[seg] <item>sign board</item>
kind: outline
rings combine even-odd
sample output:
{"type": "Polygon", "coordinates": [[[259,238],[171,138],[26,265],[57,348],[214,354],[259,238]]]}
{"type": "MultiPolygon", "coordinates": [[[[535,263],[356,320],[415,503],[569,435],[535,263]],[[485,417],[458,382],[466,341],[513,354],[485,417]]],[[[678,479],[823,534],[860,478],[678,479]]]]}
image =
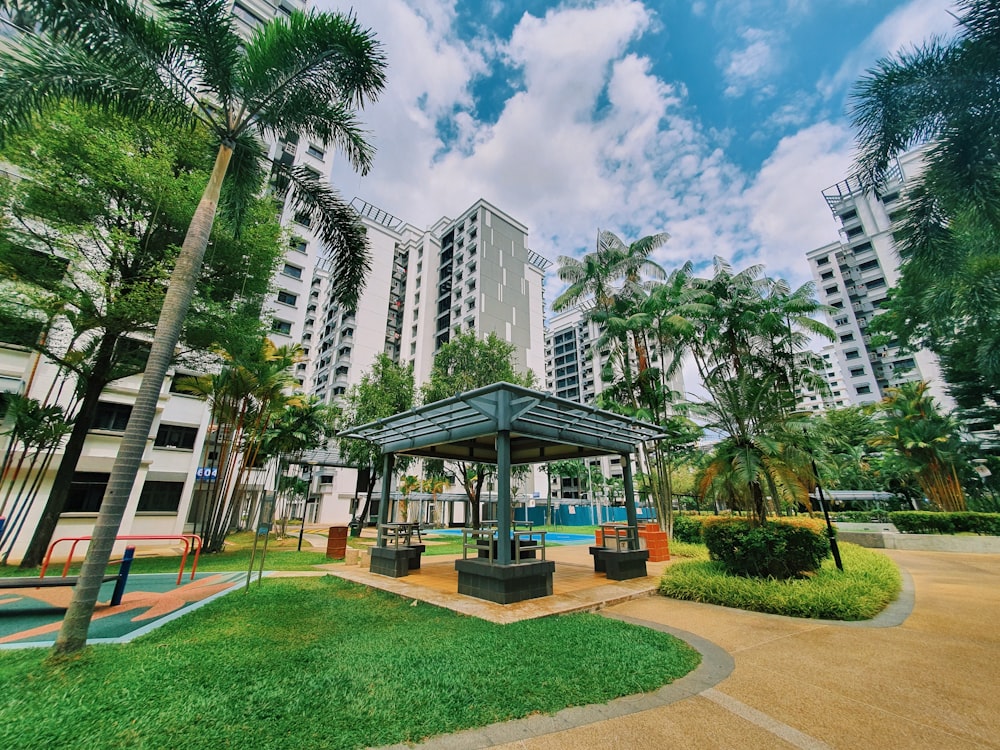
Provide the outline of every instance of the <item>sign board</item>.
{"type": "Polygon", "coordinates": [[[268,534],[271,530],[273,522],[275,510],[276,498],[273,494],[266,494],[261,501],[259,517],[257,527],[257,534],[268,534]]]}
{"type": "Polygon", "coordinates": [[[213,481],[217,479],[218,469],[217,467],[198,467],[196,471],[196,479],[200,481],[213,481]]]}

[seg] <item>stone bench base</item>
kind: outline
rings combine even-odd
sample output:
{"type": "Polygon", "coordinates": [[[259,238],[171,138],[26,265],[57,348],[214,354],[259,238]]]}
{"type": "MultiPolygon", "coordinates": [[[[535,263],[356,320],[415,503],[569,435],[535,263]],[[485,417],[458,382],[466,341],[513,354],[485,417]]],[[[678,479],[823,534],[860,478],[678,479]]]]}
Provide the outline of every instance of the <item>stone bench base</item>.
{"type": "Polygon", "coordinates": [[[409,572],[420,568],[420,557],[425,548],[425,545],[412,545],[414,546],[372,547],[370,551],[370,572],[391,577],[405,577],[409,572]]]}
{"type": "Polygon", "coordinates": [[[591,546],[588,551],[594,558],[594,572],[604,572],[609,580],[627,580],[647,576],[646,563],[649,557],[649,551],[644,549],[618,551],[608,548],[591,546]]]}
{"type": "Polygon", "coordinates": [[[458,573],[458,593],[502,604],[507,604],[552,595],[552,581],[555,563],[550,561],[534,561],[511,565],[490,564],[487,560],[473,559],[455,560],[455,566],[458,573]]]}

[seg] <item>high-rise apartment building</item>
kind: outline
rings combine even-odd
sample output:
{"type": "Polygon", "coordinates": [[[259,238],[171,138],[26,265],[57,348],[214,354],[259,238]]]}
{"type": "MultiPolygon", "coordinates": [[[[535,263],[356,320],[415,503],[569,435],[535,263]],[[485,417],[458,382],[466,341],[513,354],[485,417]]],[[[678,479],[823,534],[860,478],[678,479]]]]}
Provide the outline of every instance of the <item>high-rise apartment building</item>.
{"type": "MultiPolygon", "coordinates": [[[[559,397],[595,406],[597,398],[609,385],[601,378],[611,356],[606,348],[602,349],[598,344],[603,332],[600,325],[588,317],[587,312],[593,306],[593,301],[585,301],[579,305],[552,315],[546,327],[545,346],[546,390],[559,397]]],[[[579,499],[582,491],[576,478],[552,476],[552,489],[556,497],[567,499],[579,499]]],[[[603,476],[620,480],[623,474],[619,456],[606,456],[588,461],[591,466],[599,467],[603,476]]],[[[671,388],[679,392],[683,390],[682,373],[678,370],[671,383],[671,388]]],[[[654,350],[649,353],[650,365],[659,366],[660,353],[654,350]]],[[[633,367],[637,364],[632,353],[633,367]]]]}
{"type": "MultiPolygon", "coordinates": [[[[384,353],[397,363],[412,364],[417,387],[429,378],[435,353],[456,334],[470,330],[483,337],[492,333],[513,345],[518,370],[534,373],[537,383],[544,382],[543,280],[550,262],[527,247],[527,227],[486,201],[480,199],[453,219],[444,217],[422,230],[358,198],[352,204],[367,230],[373,268],[354,309],[347,309],[329,296],[329,272],[320,263],[312,276],[302,338],[309,359],[299,366],[308,392],[333,403],[370,370],[377,356],[384,353]]],[[[319,497],[322,508],[346,508],[357,487],[354,469],[327,467],[320,471],[319,497]]]]}
{"type": "Polygon", "coordinates": [[[878,402],[886,395],[886,389],[899,383],[920,379],[929,381],[935,396],[944,404],[951,405],[951,399],[945,392],[936,359],[932,353],[923,350],[910,353],[901,350],[897,341],[873,342],[868,327],[887,298],[889,288],[898,281],[900,261],[892,232],[905,215],[907,185],[922,172],[925,150],[917,149],[899,157],[884,184],[876,190],[866,189],[852,177],[826,189],[822,193],[840,226],[841,240],[807,252],[807,256],[821,302],[834,309],[827,315],[836,335],[835,355],[844,379],[844,389],[850,404],[878,402]]]}

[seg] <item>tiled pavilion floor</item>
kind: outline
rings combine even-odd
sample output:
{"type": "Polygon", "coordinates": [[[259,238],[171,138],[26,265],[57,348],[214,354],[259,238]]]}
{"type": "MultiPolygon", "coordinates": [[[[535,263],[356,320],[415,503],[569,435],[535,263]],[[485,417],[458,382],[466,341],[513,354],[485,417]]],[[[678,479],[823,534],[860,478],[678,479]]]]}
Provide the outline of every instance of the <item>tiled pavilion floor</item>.
{"type": "Polygon", "coordinates": [[[551,547],[546,550],[546,559],[556,562],[553,578],[553,595],[505,605],[458,594],[458,575],[453,562],[458,558],[453,555],[422,555],[421,568],[400,579],[369,573],[367,566],[336,564],[316,566],[336,576],[382,590],[498,623],[506,623],[564,613],[595,610],[633,599],[648,596],[655,592],[660,576],[669,562],[647,563],[647,577],[625,581],[609,581],[603,573],[595,573],[587,545],[569,545],[561,547],[551,547]]]}

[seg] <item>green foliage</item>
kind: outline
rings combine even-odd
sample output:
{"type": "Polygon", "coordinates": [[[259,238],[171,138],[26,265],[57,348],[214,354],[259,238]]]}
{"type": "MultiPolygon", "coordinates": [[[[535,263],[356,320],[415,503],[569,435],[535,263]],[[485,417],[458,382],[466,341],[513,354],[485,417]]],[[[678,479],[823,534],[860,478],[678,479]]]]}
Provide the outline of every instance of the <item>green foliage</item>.
{"type": "Polygon", "coordinates": [[[751,525],[741,519],[723,523],[714,523],[703,528],[703,537],[712,560],[721,562],[725,570],[732,575],[752,577],[792,578],[817,570],[830,552],[830,544],[826,536],[806,528],[773,522],[756,525],[751,525]]]}
{"type": "Polygon", "coordinates": [[[880,186],[900,152],[914,145],[926,144],[926,166],[906,196],[906,218],[894,230],[902,263],[899,280],[885,314],[876,317],[877,328],[914,347],[927,347],[939,355],[944,375],[959,406],[978,413],[977,421],[996,422],[996,405],[1000,400],[1000,172],[996,169],[1000,153],[1000,100],[995,93],[1000,82],[1000,56],[997,51],[1000,18],[994,0],[959,0],[956,9],[956,32],[946,41],[934,38],[916,49],[906,49],[881,60],[856,83],[852,96],[854,124],[858,133],[858,170],[864,186],[880,186]]]}
{"type": "Polygon", "coordinates": [[[958,478],[957,468],[961,460],[962,449],[958,423],[951,415],[942,413],[928,390],[928,383],[916,380],[888,389],[889,395],[879,405],[886,427],[885,432],[871,439],[872,444],[890,448],[904,466],[914,474],[925,496],[943,511],[958,511],[966,509],[964,492],[958,478]]]}
{"type": "Polygon", "coordinates": [[[221,598],[127,645],[95,646],[79,657],[46,663],[41,650],[0,651],[0,677],[6,689],[0,712],[0,746],[7,748],[73,747],[85,736],[87,746],[144,748],[183,747],[192,750],[237,746],[249,750],[316,747],[338,750],[418,742],[438,734],[653,690],[691,671],[700,661],[697,653],[670,635],[591,614],[577,614],[498,625],[336,579],[335,577],[265,580],[262,585],[221,598]],[[456,659],[456,654],[476,654],[476,659],[456,659]],[[179,687],[177,675],[184,675],[185,690],[179,687]]]}
{"type": "Polygon", "coordinates": [[[1000,536],[1000,513],[952,512],[934,512],[902,511],[889,513],[889,520],[901,533],[924,534],[948,534],[971,533],[983,535],[1000,536]]]}
{"type": "Polygon", "coordinates": [[[702,543],[702,525],[698,518],[683,514],[676,514],[673,520],[673,540],[688,543],[702,543]]]}
{"type": "Polygon", "coordinates": [[[853,621],[870,619],[879,613],[898,596],[902,586],[901,575],[893,562],[883,554],[851,544],[840,544],[845,571],[838,571],[832,560],[827,560],[816,574],[806,578],[783,580],[728,575],[720,562],[699,561],[677,563],[668,568],[661,579],[660,593],[668,597],[789,616],[853,621]]]}
{"type": "MultiPolygon", "coordinates": [[[[5,278],[0,314],[43,322],[57,315],[73,329],[70,349],[40,346],[48,357],[88,378],[97,348],[90,334],[115,340],[134,334],[151,334],[163,301],[167,268],[175,256],[213,163],[206,131],[188,131],[155,124],[140,124],[84,107],[66,104],[51,112],[44,121],[8,140],[2,153],[26,178],[12,186],[7,207],[11,219],[0,236],[0,266],[5,278]]],[[[185,330],[188,347],[202,350],[218,345],[234,352],[261,331],[260,312],[274,269],[284,250],[280,228],[270,199],[258,198],[248,201],[238,239],[232,225],[221,220],[212,233],[212,243],[185,330]]],[[[146,357],[130,357],[124,346],[109,366],[101,365],[103,383],[141,371],[146,357]]]]}
{"type": "MultiPolygon", "coordinates": [[[[364,373],[360,382],[347,391],[340,423],[345,427],[358,426],[378,419],[390,417],[412,408],[415,390],[412,366],[404,366],[394,362],[386,354],[379,354],[368,372],[364,373]]],[[[339,439],[339,450],[351,465],[362,469],[367,468],[371,470],[373,478],[381,473],[381,448],[367,441],[339,439]]]]}
{"type": "Polygon", "coordinates": [[[427,404],[499,382],[504,382],[531,387],[535,378],[530,371],[523,373],[518,372],[518,364],[514,359],[515,346],[504,341],[493,333],[481,340],[475,332],[464,332],[455,336],[438,350],[435,355],[429,379],[422,389],[422,401],[427,404]]]}

